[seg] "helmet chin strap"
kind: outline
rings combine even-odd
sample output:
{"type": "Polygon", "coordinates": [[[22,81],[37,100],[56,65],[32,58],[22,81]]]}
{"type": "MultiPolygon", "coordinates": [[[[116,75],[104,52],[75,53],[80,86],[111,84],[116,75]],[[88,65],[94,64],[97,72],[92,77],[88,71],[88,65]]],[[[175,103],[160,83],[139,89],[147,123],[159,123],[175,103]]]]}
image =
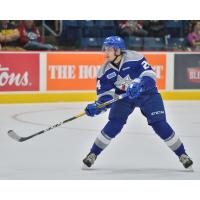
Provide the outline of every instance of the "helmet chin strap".
{"type": "Polygon", "coordinates": [[[122,53],[121,53],[118,55],[116,55],[116,49],[115,52],[115,57],[113,61],[111,62],[114,63],[118,57],[122,55],[122,53]]]}

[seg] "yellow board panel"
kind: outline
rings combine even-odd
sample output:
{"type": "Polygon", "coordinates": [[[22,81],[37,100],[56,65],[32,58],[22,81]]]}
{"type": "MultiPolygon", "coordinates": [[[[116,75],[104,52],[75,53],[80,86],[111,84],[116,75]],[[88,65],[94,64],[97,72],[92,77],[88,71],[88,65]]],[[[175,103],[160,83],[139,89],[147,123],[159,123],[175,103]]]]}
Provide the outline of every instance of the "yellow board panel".
{"type": "MultiPolygon", "coordinates": [[[[93,92],[84,92],[82,93],[46,93],[18,94],[0,94],[0,102],[1,104],[20,103],[33,103],[52,102],[77,102],[90,101],[94,101],[96,98],[96,94],[93,92]]],[[[161,94],[164,100],[200,100],[200,91],[177,91],[173,92],[161,92],[161,94]]]]}

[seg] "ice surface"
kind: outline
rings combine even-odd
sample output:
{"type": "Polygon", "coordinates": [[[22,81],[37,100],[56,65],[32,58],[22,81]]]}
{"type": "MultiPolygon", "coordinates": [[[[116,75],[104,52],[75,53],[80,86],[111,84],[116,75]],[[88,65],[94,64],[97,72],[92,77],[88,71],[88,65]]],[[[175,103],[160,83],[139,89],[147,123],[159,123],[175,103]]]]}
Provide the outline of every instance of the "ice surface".
{"type": "Polygon", "coordinates": [[[137,108],[129,119],[121,134],[116,137],[105,151],[98,158],[92,169],[88,171],[81,170],[81,161],[88,152],[97,135],[107,121],[108,112],[93,118],[85,116],[70,122],[58,128],[24,142],[20,143],[13,140],[7,135],[7,131],[11,129],[15,130],[20,136],[27,136],[73,116],[83,111],[86,103],[64,103],[42,104],[28,104],[0,105],[0,180],[11,179],[29,180],[36,179],[54,180],[89,179],[129,179],[133,180],[137,179],[200,179],[200,101],[165,101],[168,122],[169,122],[184,143],[188,154],[193,158],[194,164],[194,172],[187,172],[176,157],[153,131],[147,124],[145,119],[137,108]]]}

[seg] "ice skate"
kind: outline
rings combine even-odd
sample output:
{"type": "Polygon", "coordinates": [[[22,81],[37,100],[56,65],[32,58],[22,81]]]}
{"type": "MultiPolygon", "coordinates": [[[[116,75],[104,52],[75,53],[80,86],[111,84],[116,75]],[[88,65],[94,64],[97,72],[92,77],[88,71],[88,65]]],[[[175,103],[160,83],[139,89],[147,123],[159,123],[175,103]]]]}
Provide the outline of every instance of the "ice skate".
{"type": "Polygon", "coordinates": [[[83,169],[89,169],[94,163],[97,157],[97,155],[93,153],[89,153],[83,160],[82,170],[83,169]]]}
{"type": "Polygon", "coordinates": [[[185,168],[186,169],[190,171],[190,170],[193,171],[192,164],[193,166],[193,162],[189,156],[185,154],[182,154],[179,158],[180,162],[182,163],[185,168]]]}

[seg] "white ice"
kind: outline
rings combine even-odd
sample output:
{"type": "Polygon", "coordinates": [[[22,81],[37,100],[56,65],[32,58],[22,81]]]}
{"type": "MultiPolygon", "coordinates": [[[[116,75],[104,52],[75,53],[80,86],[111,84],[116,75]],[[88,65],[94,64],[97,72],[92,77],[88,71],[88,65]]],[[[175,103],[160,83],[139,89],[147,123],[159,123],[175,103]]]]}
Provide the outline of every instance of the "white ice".
{"type": "Polygon", "coordinates": [[[96,137],[107,121],[108,112],[93,118],[84,116],[46,133],[21,143],[15,141],[8,137],[7,131],[11,129],[15,130],[20,136],[27,136],[82,112],[86,104],[82,102],[78,103],[28,104],[0,105],[0,180],[8,179],[27,180],[39,179],[51,180],[98,179],[129,179],[133,180],[144,179],[200,179],[200,101],[165,101],[167,116],[168,121],[180,137],[184,144],[187,152],[192,158],[194,162],[194,172],[187,172],[180,163],[178,159],[173,153],[153,131],[147,124],[145,119],[138,109],[134,111],[120,135],[115,138],[110,145],[98,158],[92,169],[88,171],[81,170],[81,161],[88,152],[96,137]]]}

